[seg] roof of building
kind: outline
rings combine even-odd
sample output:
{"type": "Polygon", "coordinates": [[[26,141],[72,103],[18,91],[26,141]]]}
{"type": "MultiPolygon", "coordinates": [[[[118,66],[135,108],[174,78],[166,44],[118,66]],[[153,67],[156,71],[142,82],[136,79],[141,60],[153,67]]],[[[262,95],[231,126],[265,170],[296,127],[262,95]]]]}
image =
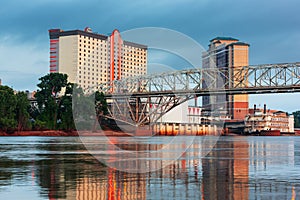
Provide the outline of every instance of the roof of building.
{"type": "Polygon", "coordinates": [[[227,45],[229,46],[237,45],[250,46],[250,44],[243,42],[237,42],[233,43],[227,45]]]}
{"type": "Polygon", "coordinates": [[[145,45],[140,44],[128,41],[123,41],[124,43],[124,45],[130,46],[142,49],[147,49],[147,46],[145,45]]]}
{"type": "Polygon", "coordinates": [[[210,40],[210,42],[211,42],[215,40],[234,40],[238,41],[238,39],[230,37],[216,37],[210,40]]]}
{"type": "MultiPolygon", "coordinates": [[[[74,30],[64,31],[60,29],[50,29],[49,32],[50,39],[57,39],[62,36],[80,35],[81,35],[85,36],[99,39],[103,40],[107,40],[109,36],[104,35],[96,33],[90,32],[92,30],[86,31],[78,30],[74,30]]],[[[125,45],[134,47],[143,49],[147,49],[147,46],[145,45],[132,42],[128,41],[123,41],[125,45]]]]}
{"type": "Polygon", "coordinates": [[[52,29],[48,31],[50,32],[49,33],[50,39],[56,39],[62,36],[80,35],[87,36],[87,37],[91,37],[103,40],[105,40],[109,37],[107,36],[96,33],[93,33],[85,31],[79,30],[73,30],[65,31],[58,29],[52,29]]]}

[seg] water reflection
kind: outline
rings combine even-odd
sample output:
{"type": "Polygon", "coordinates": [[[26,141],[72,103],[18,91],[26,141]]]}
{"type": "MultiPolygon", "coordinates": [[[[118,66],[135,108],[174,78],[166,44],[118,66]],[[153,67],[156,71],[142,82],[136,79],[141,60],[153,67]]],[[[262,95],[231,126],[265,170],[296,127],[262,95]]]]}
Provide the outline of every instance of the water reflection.
{"type": "MultiPolygon", "coordinates": [[[[89,154],[78,138],[0,138],[1,157],[0,162],[0,200],[9,197],[17,197],[18,188],[23,188],[20,194],[30,196],[34,199],[75,199],[79,200],[94,199],[181,199],[297,199],[300,195],[300,140],[296,137],[221,137],[211,152],[204,159],[199,159],[199,152],[203,150],[201,137],[197,138],[196,142],[175,162],[156,171],[137,174],[118,171],[106,166],[89,154]],[[38,195],[33,195],[38,190],[38,195]]],[[[158,140],[154,138],[152,142],[137,148],[160,149],[163,137],[158,140]]],[[[163,160],[156,159],[151,161],[156,167],[163,166],[163,160]]],[[[186,148],[185,143],[174,145],[173,151],[179,148],[186,148]]],[[[118,145],[123,148],[127,148],[123,143],[118,145]]]]}
{"type": "Polygon", "coordinates": [[[203,170],[203,187],[204,199],[248,199],[249,195],[249,187],[248,183],[249,173],[249,168],[248,170],[249,163],[248,142],[241,139],[236,141],[228,140],[220,140],[215,147],[215,148],[208,156],[208,157],[202,160],[203,170]]]}

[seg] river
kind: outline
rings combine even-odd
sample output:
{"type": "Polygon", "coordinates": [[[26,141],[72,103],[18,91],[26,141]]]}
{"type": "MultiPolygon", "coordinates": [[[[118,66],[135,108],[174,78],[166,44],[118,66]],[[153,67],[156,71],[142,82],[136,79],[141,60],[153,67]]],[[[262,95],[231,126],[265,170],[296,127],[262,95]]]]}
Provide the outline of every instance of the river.
{"type": "Polygon", "coordinates": [[[129,138],[110,138],[102,137],[95,139],[88,137],[84,139],[76,137],[0,137],[1,156],[0,163],[0,199],[27,199],[31,200],[44,199],[75,199],[80,200],[107,199],[111,200],[126,199],[174,199],[178,200],[189,199],[274,199],[300,199],[300,137],[238,137],[224,136],[208,146],[203,147],[205,137],[181,138],[175,142],[168,137],[157,137],[142,139],[140,143],[132,145],[129,138]],[[115,153],[115,149],[110,149],[104,144],[108,141],[122,150],[121,158],[125,158],[122,164],[115,165],[120,156],[115,153]],[[133,154],[145,163],[137,163],[132,156],[127,156],[129,151],[137,151],[133,154]],[[146,158],[144,154],[139,158],[140,152],[146,152],[145,150],[155,156],[146,158]],[[135,169],[145,170],[138,173],[129,170],[135,169]],[[105,160],[104,164],[99,162],[99,158],[105,160]],[[168,148],[164,148],[166,143],[170,144],[168,148]],[[158,149],[163,151],[157,155],[158,149]]]}

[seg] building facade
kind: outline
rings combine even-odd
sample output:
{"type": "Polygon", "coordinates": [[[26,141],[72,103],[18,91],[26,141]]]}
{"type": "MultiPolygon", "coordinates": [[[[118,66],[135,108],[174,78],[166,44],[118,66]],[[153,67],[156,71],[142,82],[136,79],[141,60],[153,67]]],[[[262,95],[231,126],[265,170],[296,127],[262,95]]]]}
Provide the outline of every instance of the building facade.
{"type": "Polygon", "coordinates": [[[130,77],[132,76],[143,75],[147,73],[147,46],[127,41],[122,40],[121,36],[118,30],[114,30],[110,36],[102,35],[97,33],[93,33],[90,28],[85,28],[85,30],[76,30],[64,31],[60,29],[53,29],[49,30],[50,42],[50,73],[54,73],[56,72],[63,73],[68,75],[69,82],[76,83],[83,88],[86,88],[118,79],[130,77]]]}
{"type": "MultiPolygon", "coordinates": [[[[209,48],[207,52],[203,53],[202,58],[202,62],[203,68],[217,68],[227,76],[219,78],[225,79],[229,78],[232,80],[235,75],[237,75],[236,69],[240,67],[247,66],[249,65],[248,53],[249,51],[249,44],[241,42],[237,39],[229,37],[216,37],[210,41],[209,48]]],[[[227,115],[233,119],[243,120],[248,113],[248,95],[244,94],[242,95],[236,95],[214,96],[209,96],[203,97],[202,101],[202,105],[205,111],[212,111],[216,109],[223,109],[221,115],[227,115]]],[[[222,87],[223,85],[222,80],[217,81],[215,87],[222,87]]],[[[235,83],[234,81],[229,83],[232,85],[227,85],[224,87],[233,87],[235,83]]],[[[208,83],[204,83],[204,87],[208,83]]]]}

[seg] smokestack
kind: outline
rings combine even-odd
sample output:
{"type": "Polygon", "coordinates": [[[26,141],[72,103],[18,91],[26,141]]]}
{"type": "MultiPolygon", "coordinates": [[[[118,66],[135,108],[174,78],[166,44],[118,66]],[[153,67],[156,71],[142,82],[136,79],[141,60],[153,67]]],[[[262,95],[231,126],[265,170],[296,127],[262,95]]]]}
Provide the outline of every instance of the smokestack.
{"type": "Polygon", "coordinates": [[[264,104],[264,108],[263,113],[266,114],[266,104],[264,104]]]}

